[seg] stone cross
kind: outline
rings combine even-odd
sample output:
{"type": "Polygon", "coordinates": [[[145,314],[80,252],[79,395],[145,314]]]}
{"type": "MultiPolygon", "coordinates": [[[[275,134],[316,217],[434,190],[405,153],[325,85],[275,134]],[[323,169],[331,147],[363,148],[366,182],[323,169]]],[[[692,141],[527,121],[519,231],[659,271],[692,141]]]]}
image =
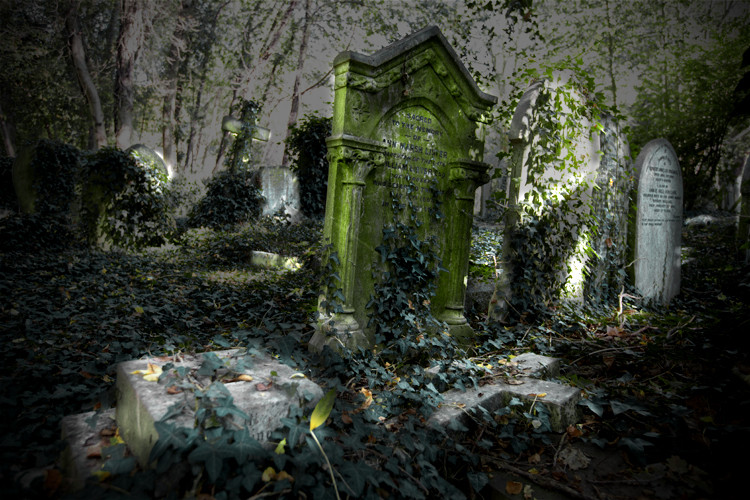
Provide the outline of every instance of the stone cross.
{"type": "Polygon", "coordinates": [[[448,271],[440,273],[431,309],[435,318],[446,322],[452,335],[461,338],[473,334],[463,314],[475,189],[489,180],[487,164],[483,162],[484,134],[496,97],[481,92],[438,28],[433,26],[411,35],[369,56],[352,52],[342,52],[334,59],[335,91],[332,136],[328,138],[329,172],[324,238],[338,258],[339,290],[324,290],[320,303],[338,298],[341,309],[331,316],[323,315],[309,347],[320,350],[325,344],[369,347],[374,344],[374,327],[368,325],[368,303],[375,293],[381,254],[375,249],[382,243],[384,228],[395,223],[397,217],[391,207],[392,200],[411,205],[408,212],[421,222],[420,237],[437,239],[435,251],[448,271]],[[437,222],[432,216],[437,206],[444,216],[437,222]]]}

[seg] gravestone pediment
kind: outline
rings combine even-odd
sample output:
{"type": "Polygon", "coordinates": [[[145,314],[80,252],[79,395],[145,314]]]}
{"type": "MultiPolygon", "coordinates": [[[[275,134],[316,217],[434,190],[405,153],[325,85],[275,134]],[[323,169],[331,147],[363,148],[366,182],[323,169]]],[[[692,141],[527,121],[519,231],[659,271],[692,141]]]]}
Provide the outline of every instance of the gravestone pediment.
{"type": "MultiPolygon", "coordinates": [[[[379,257],[376,248],[382,243],[384,228],[412,217],[419,220],[419,237],[437,239],[436,252],[449,273],[441,273],[432,309],[434,315],[452,325],[451,330],[468,332],[463,307],[475,189],[489,180],[488,165],[483,162],[485,125],[490,121],[490,111],[497,98],[481,92],[437,27],[428,27],[369,56],[352,52],[343,52],[334,60],[335,90],[332,136],[328,138],[329,170],[324,237],[338,257],[343,312],[336,315],[333,323],[349,345],[371,345],[373,339],[368,327],[368,303],[373,296],[379,257]],[[407,211],[398,215],[391,209],[394,203],[408,205],[407,211]]],[[[336,333],[320,331],[311,344],[318,347],[336,333]]]]}

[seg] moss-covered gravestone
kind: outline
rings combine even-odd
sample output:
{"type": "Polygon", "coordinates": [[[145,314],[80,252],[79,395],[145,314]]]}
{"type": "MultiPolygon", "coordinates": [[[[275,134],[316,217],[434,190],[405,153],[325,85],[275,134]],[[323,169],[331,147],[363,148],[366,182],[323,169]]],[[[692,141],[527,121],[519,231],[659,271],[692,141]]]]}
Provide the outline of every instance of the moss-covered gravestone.
{"type": "Polygon", "coordinates": [[[428,27],[369,56],[351,52],[340,53],[335,60],[335,97],[332,136],[328,138],[329,171],[324,238],[330,245],[335,285],[324,290],[320,305],[335,303],[338,311],[322,317],[319,328],[311,342],[312,349],[321,349],[323,345],[371,346],[374,342],[374,326],[369,321],[378,281],[383,275],[382,255],[377,249],[383,241],[384,231],[390,231],[399,223],[415,225],[419,241],[433,240],[432,248],[447,271],[438,273],[436,294],[430,303],[433,316],[447,324],[451,334],[460,338],[472,334],[463,313],[475,189],[488,181],[488,165],[483,163],[484,129],[496,97],[481,92],[437,27],[428,27]]]}

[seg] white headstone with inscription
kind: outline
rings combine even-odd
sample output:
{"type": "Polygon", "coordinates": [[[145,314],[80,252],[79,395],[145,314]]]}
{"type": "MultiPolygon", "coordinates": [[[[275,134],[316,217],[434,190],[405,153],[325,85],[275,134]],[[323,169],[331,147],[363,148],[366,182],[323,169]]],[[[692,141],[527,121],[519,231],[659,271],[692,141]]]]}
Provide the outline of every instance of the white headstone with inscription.
{"type": "Polygon", "coordinates": [[[683,201],[683,185],[681,171],[676,154],[671,144],[665,139],[656,139],[645,145],[638,156],[635,165],[637,178],[636,209],[631,241],[634,260],[632,276],[636,287],[644,297],[656,303],[666,304],[680,291],[681,259],[681,240],[683,201]]]}

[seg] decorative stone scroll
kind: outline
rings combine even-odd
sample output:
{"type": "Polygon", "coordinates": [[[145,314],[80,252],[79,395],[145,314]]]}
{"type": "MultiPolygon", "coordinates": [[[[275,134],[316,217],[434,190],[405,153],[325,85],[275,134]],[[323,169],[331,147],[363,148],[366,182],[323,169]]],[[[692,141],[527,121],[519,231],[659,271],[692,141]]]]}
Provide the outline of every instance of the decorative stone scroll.
{"type": "Polygon", "coordinates": [[[406,217],[391,208],[394,200],[408,207],[406,212],[419,221],[419,238],[436,238],[435,252],[448,272],[440,273],[431,309],[436,318],[446,322],[452,335],[465,338],[473,333],[463,314],[475,189],[489,180],[487,164],[483,160],[485,126],[489,121],[489,111],[498,99],[480,91],[438,28],[433,26],[409,36],[369,56],[345,51],[335,58],[335,94],[332,136],[328,138],[329,172],[324,237],[336,259],[337,289],[324,290],[320,299],[322,318],[309,346],[319,350],[325,345],[373,346],[375,326],[369,325],[368,303],[374,295],[381,264],[377,247],[383,242],[383,229],[406,217]],[[340,309],[328,317],[322,305],[336,300],[340,309]],[[438,209],[444,216],[437,220],[434,216],[438,209]]]}
{"type": "Polygon", "coordinates": [[[631,247],[634,262],[631,275],[635,286],[645,298],[659,304],[665,305],[680,291],[681,259],[681,236],[683,216],[683,185],[681,171],[677,156],[671,144],[665,139],[656,139],[646,144],[638,155],[635,167],[637,175],[636,212],[632,218],[633,224],[631,247]]]}

